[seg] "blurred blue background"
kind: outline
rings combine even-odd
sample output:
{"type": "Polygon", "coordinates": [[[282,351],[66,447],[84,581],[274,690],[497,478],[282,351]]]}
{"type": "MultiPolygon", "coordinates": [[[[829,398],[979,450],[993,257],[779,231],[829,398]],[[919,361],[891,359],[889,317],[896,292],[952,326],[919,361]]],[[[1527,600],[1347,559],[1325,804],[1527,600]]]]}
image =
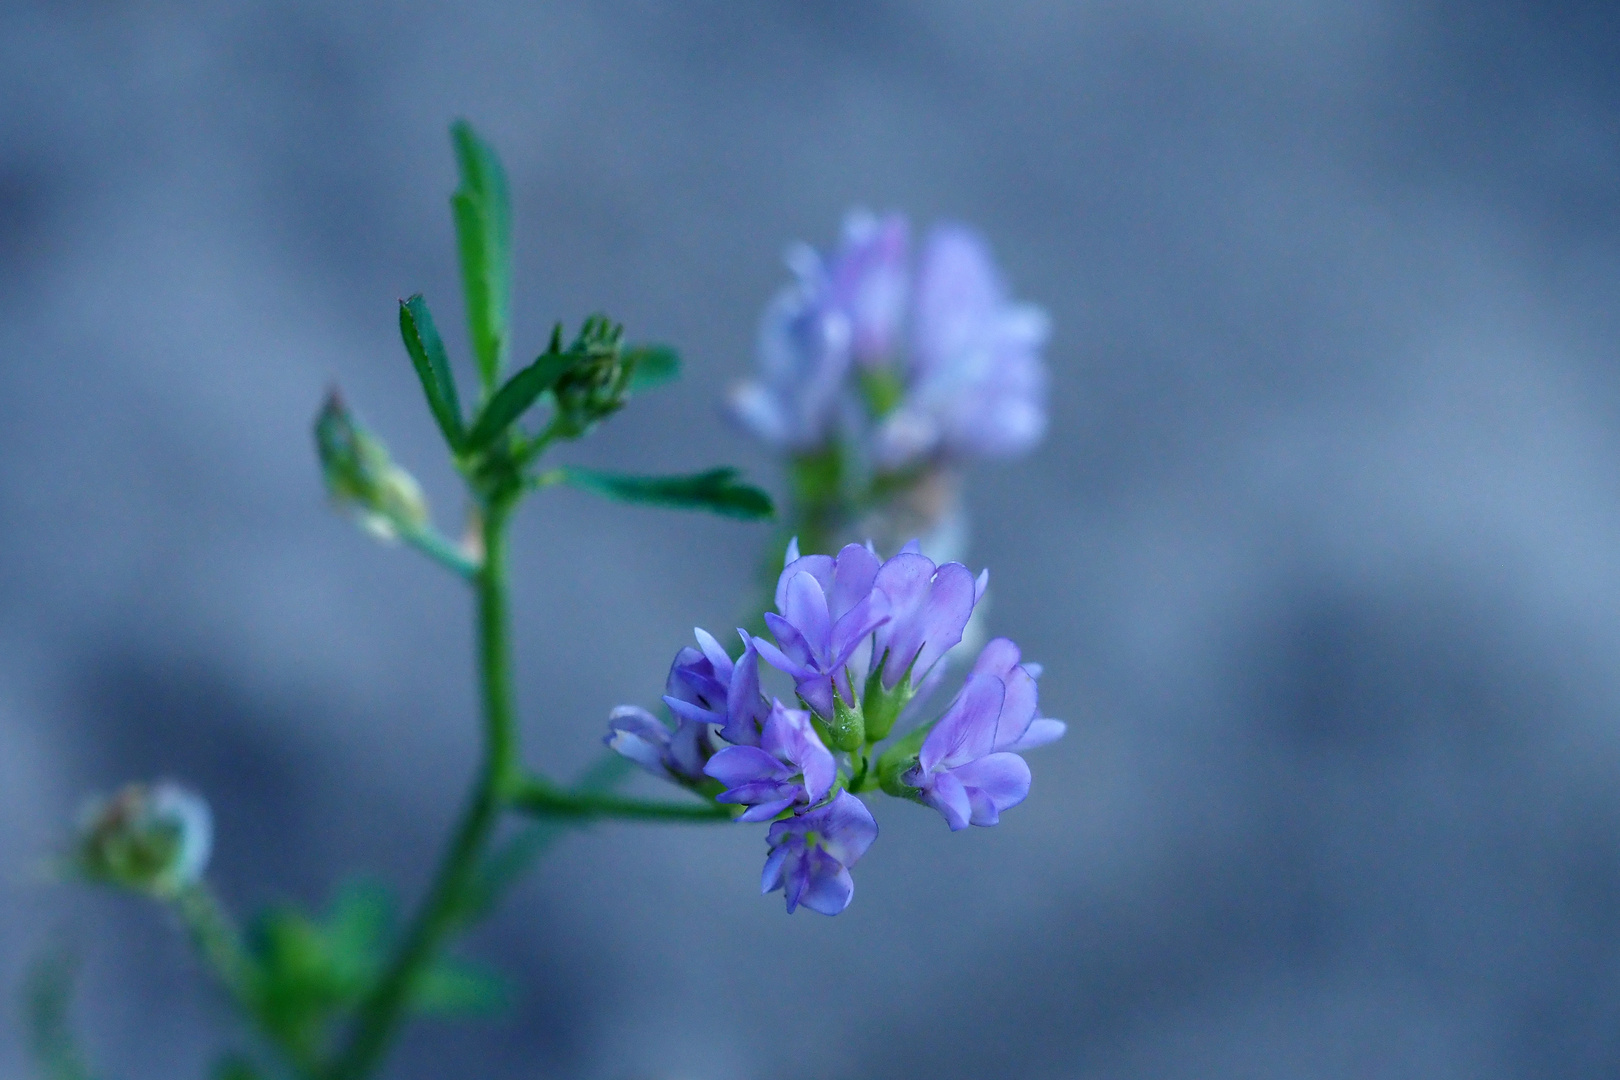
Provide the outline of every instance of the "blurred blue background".
{"type": "MultiPolygon", "coordinates": [[[[1610,3],[970,3],[232,4],[9,1],[0,20],[0,964],[8,1002],[29,956],[55,934],[82,944],[81,1030],[107,1076],[194,1077],[231,1037],[223,1009],[160,914],[135,900],[39,885],[36,870],[87,792],[154,775],[192,782],[216,807],[220,888],[241,911],[280,899],[315,905],[355,869],[419,888],[475,759],[468,603],[459,584],[406,551],[377,547],[326,508],[308,426],[332,380],[455,520],[457,491],[395,333],[395,298],[423,290],[464,356],[447,197],[455,181],[445,125],[466,115],[502,150],[513,182],[518,352],[540,344],[552,321],[601,309],[687,354],[686,380],[635,404],[572,460],[673,470],[733,461],[775,481],[765,456],[719,417],[720,395],[751,363],[756,320],[793,238],[829,243],[850,204],[972,221],[988,235],[1016,291],[1053,314],[1051,436],[1031,460],[970,475],[974,566],[993,567],[993,626],[1045,664],[1044,710],[1071,722],[1069,738],[1034,757],[1034,794],[998,828],[951,836],[933,813],[887,802],[850,911],[831,921],[758,896],[759,830],[608,825],[569,839],[469,947],[515,975],[521,992],[504,1021],[415,1027],[389,1075],[594,1078],[1613,1077],[1620,1066],[1620,8],[1610,3]]],[[[563,492],[536,501],[519,521],[515,563],[522,704],[531,759],[567,776],[594,758],[609,707],[653,698],[692,625],[730,626],[766,528],[606,504],[563,492]]],[[[19,1039],[2,1035],[0,1074],[23,1074],[19,1039]]]]}

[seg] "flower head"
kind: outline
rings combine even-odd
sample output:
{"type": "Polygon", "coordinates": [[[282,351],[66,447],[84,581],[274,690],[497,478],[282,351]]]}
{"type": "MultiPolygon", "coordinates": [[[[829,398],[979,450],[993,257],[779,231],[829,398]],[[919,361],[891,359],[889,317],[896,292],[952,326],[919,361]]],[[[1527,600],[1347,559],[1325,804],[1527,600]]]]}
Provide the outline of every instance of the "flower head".
{"type": "Polygon", "coordinates": [[[732,745],[719,750],[706,764],[704,772],[727,787],[716,800],[750,807],[737,820],[749,822],[769,820],[791,807],[814,804],[824,798],[837,778],[836,760],[817,734],[806,711],[785,708],[780,702],[774,702],[758,745],[732,745]]]}
{"type": "Polygon", "coordinates": [[[192,792],[169,781],[151,785],[131,784],[109,798],[94,801],[83,813],[72,866],[87,878],[167,898],[200,879],[211,854],[212,818],[206,801],[192,792]]]}
{"type": "Polygon", "coordinates": [[[773,824],[767,837],[771,849],[762,874],[761,893],[783,889],[789,914],[801,905],[826,915],[836,915],[847,907],[853,895],[854,884],[848,869],[865,853],[879,833],[876,823],[861,800],[842,790],[828,804],[773,824]]]}
{"type": "Polygon", "coordinates": [[[758,376],[735,389],[730,403],[735,417],[767,443],[799,455],[821,451],[842,436],[862,442],[862,455],[880,471],[892,472],[934,462],[1021,455],[1037,443],[1045,431],[1045,374],[1041,353],[1048,334],[1048,319],[1038,307],[1012,301],[983,239],[962,225],[941,225],[931,232],[913,268],[906,218],[855,211],[846,217],[839,248],[825,255],[803,245],[788,256],[796,281],[777,295],[765,311],[760,335],[758,376]]]}
{"type": "Polygon", "coordinates": [[[1030,770],[1019,753],[1054,740],[1063,734],[1066,726],[1060,721],[1038,716],[1035,676],[1020,663],[1017,647],[1006,639],[995,639],[985,647],[959,694],[922,743],[915,766],[904,775],[904,783],[917,791],[917,799],[939,811],[954,832],[971,825],[994,826],[1000,813],[1024,800],[1031,784],[1030,770]]]}

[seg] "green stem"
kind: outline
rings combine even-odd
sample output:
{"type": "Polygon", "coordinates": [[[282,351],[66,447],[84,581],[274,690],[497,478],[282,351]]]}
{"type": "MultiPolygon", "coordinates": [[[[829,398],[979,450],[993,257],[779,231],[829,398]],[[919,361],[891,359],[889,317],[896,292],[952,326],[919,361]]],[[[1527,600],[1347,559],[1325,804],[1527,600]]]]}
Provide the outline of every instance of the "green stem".
{"type": "Polygon", "coordinates": [[[484,560],[475,578],[478,600],[479,661],[484,717],[484,761],[453,838],[442,859],[429,892],[386,971],[359,1008],[350,1039],[327,1073],[328,1080],[361,1080],[377,1067],[396,1033],[414,983],[458,921],[463,898],[474,877],[500,815],[504,797],[518,773],[517,733],[512,699],[506,551],[506,527],[514,500],[510,496],[491,498],[483,520],[484,560]]]}
{"type": "Polygon", "coordinates": [[[205,882],[200,881],[183,887],[173,898],[174,908],[189,932],[198,951],[235,1001],[251,1016],[254,1012],[252,999],[253,963],[243,948],[238,930],[216,896],[205,882]]]}
{"type": "Polygon", "coordinates": [[[730,821],[736,808],[713,802],[679,803],[645,800],[603,792],[567,790],[539,777],[529,777],[513,790],[510,801],[513,809],[543,817],[584,819],[607,818],[651,820],[730,821]]]}

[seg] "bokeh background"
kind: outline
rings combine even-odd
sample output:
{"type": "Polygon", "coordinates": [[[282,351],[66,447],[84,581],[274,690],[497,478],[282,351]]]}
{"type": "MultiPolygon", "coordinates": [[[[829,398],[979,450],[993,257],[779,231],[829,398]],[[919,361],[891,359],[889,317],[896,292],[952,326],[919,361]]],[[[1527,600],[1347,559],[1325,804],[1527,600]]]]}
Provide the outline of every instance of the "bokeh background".
{"type": "MultiPolygon", "coordinates": [[[[195,1077],[231,1038],[222,1007],[159,912],[133,900],[41,885],[36,872],[85,794],[135,777],[176,776],[206,791],[218,814],[217,880],[233,905],[316,904],[360,869],[418,888],[475,760],[468,606],[459,584],[407,552],[375,546],[325,507],[307,429],[334,379],[454,520],[460,507],[394,327],[396,297],[424,290],[464,357],[449,213],[448,120],[471,117],[506,156],[515,200],[517,339],[537,348],[552,321],[602,309],[688,355],[687,380],[633,406],[571,460],[646,469],[738,463],[775,483],[770,460],[719,417],[720,395],[751,363],[755,325],[793,238],[828,242],[851,204],[972,221],[989,236],[1017,292],[1053,315],[1051,437],[1031,460],[972,473],[973,563],[994,568],[993,625],[1047,665],[1042,702],[1071,735],[1036,758],[1034,795],[998,828],[951,836],[933,813],[888,803],[850,911],[831,921],[758,896],[759,830],[606,826],[569,838],[468,949],[513,973],[521,992],[504,1020],[414,1028],[389,1075],[600,1078],[1117,1077],[1608,1077],[1620,1070],[1620,13],[1613,3],[1102,2],[286,4],[10,0],[0,8],[0,966],[8,1012],[26,959],[56,936],[80,945],[84,1041],[108,1077],[195,1077]]],[[[521,694],[530,758],[569,775],[592,760],[610,706],[652,699],[691,625],[731,625],[765,529],[561,495],[526,510],[515,547],[521,694]]],[[[5,1028],[0,1074],[24,1075],[19,1038],[5,1028]]]]}

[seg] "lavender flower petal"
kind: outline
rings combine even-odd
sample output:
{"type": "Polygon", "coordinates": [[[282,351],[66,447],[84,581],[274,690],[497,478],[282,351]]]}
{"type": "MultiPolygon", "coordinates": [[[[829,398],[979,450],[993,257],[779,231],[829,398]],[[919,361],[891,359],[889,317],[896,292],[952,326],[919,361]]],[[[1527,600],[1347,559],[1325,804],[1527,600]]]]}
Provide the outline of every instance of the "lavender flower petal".
{"type": "Polygon", "coordinates": [[[847,314],[851,327],[851,346],[857,362],[866,364],[879,363],[889,358],[897,348],[904,319],[908,288],[909,227],[903,215],[890,215],[880,218],[858,210],[845,217],[841,250],[828,268],[828,305],[847,314]]]}
{"type": "Polygon", "coordinates": [[[670,780],[671,774],[662,762],[671,737],[668,729],[643,708],[628,705],[616,707],[610,714],[608,735],[602,740],[609,748],[626,757],[653,775],[670,780]]]}
{"type": "Polygon", "coordinates": [[[875,578],[874,591],[882,596],[889,623],[877,632],[874,656],[884,656],[883,685],[892,690],[909,671],[914,683],[920,682],[944,654],[960,641],[975,604],[975,582],[970,572],[959,563],[936,564],[921,553],[903,552],[885,562],[875,578]]]}
{"type": "Polygon", "coordinates": [[[1019,753],[1048,744],[1062,737],[1066,731],[1066,725],[1063,721],[1050,718],[1038,717],[1031,722],[1024,735],[1015,742],[1005,747],[1006,750],[1019,753]]]}
{"type": "Polygon", "coordinates": [[[1005,688],[1001,680],[989,675],[970,675],[952,705],[924,740],[918,756],[919,766],[924,774],[940,770],[950,770],[984,756],[993,750],[996,727],[1005,697],[1005,688]]]}
{"type": "Polygon", "coordinates": [[[775,777],[780,770],[781,763],[776,757],[755,746],[729,746],[721,749],[710,759],[705,768],[705,773],[728,787],[733,787],[758,780],[763,777],[775,777]]]}
{"type": "Polygon", "coordinates": [[[1025,760],[1015,753],[997,752],[955,768],[952,774],[966,791],[971,807],[971,824],[991,827],[998,822],[1000,812],[1018,804],[1027,797],[1031,783],[1031,773],[1025,760]]]}

